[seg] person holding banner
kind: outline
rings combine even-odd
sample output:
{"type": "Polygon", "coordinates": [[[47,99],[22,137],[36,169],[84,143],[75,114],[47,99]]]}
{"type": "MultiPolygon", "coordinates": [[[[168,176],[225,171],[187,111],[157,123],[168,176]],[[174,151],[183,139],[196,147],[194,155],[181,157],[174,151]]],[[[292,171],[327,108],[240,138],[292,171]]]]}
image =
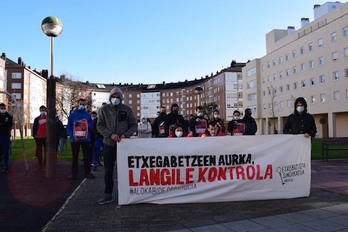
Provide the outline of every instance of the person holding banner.
{"type": "Polygon", "coordinates": [[[172,129],[172,135],[168,136],[168,138],[182,137],[186,137],[184,129],[184,126],[182,124],[178,123],[177,124],[176,123],[172,129]]]}
{"type": "Polygon", "coordinates": [[[196,116],[193,117],[190,121],[190,129],[193,133],[193,137],[198,137],[198,136],[206,131],[208,123],[208,121],[203,115],[203,107],[201,106],[197,106],[196,109],[196,116]]]}
{"type": "MultiPolygon", "coordinates": [[[[166,117],[164,124],[164,127],[166,135],[165,137],[172,135],[172,127],[177,123],[184,125],[186,124],[185,121],[184,117],[180,114],[179,113],[179,107],[177,103],[173,103],[171,106],[171,113],[169,113],[166,117]]],[[[188,128],[184,128],[185,134],[188,128]]]]}
{"type": "Polygon", "coordinates": [[[85,178],[96,178],[91,172],[91,156],[92,158],[91,152],[90,131],[93,130],[93,122],[91,117],[89,113],[85,109],[86,102],[85,99],[79,99],[78,104],[78,108],[73,111],[68,118],[67,131],[71,141],[72,154],[73,158],[72,163],[72,173],[69,177],[69,179],[73,180],[77,179],[78,169],[78,158],[80,149],[80,145],[82,148],[84,166],[85,178]]]}
{"type": "Polygon", "coordinates": [[[155,137],[165,137],[165,131],[164,124],[166,116],[166,109],[163,105],[162,107],[161,105],[159,114],[158,116],[154,121],[152,128],[152,135],[155,137]]]}
{"type": "Polygon", "coordinates": [[[208,122],[208,126],[205,132],[200,134],[199,137],[208,137],[221,136],[225,136],[225,134],[221,132],[219,127],[217,123],[215,122],[217,121],[212,120],[208,122]]]}
{"type": "Polygon", "coordinates": [[[317,132],[317,130],[314,118],[311,114],[308,113],[307,109],[307,105],[306,100],[302,97],[300,97],[295,100],[294,107],[294,112],[290,115],[288,117],[285,124],[283,131],[284,134],[304,134],[305,139],[306,138],[310,138],[308,137],[314,138],[317,132]]]}
{"type": "Polygon", "coordinates": [[[243,134],[245,130],[245,125],[242,121],[240,117],[240,112],[237,110],[236,109],[233,113],[233,118],[228,124],[228,132],[232,135],[230,136],[242,135],[244,135],[243,134]]]}
{"type": "MultiPolygon", "coordinates": [[[[114,202],[113,192],[114,180],[113,174],[115,163],[117,163],[117,143],[121,142],[121,139],[128,138],[134,134],[137,130],[137,121],[134,115],[132,108],[122,103],[123,97],[123,93],[118,87],[114,87],[110,92],[109,98],[110,104],[104,105],[99,109],[97,125],[97,130],[103,135],[104,149],[103,155],[104,157],[105,177],[104,178],[105,182],[105,186],[104,197],[99,200],[96,204],[102,205],[114,202]]],[[[117,177],[117,169],[116,171],[116,179],[117,177]]]]}

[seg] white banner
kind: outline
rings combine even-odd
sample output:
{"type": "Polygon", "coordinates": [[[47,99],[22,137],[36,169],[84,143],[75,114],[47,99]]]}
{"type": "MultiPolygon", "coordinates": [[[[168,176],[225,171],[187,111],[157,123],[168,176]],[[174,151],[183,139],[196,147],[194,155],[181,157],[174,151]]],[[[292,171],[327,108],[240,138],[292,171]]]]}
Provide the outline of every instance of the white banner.
{"type": "Polygon", "coordinates": [[[302,135],[264,135],[262,136],[237,136],[194,138],[125,139],[118,144],[117,159],[119,204],[154,203],[160,204],[171,203],[188,203],[238,201],[276,199],[283,199],[309,196],[311,172],[310,160],[311,154],[311,140],[306,138],[302,135]]]}

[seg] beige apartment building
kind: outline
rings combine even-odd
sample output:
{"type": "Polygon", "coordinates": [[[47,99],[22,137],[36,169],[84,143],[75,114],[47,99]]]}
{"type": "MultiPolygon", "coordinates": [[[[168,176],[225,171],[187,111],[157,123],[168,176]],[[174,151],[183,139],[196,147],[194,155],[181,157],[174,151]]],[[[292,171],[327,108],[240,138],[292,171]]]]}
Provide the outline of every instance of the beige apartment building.
{"type": "Polygon", "coordinates": [[[271,134],[277,132],[282,133],[287,116],[294,111],[294,100],[298,97],[304,97],[308,105],[308,111],[314,116],[318,130],[317,137],[329,136],[334,137],[348,136],[348,3],[343,4],[339,2],[328,2],[322,5],[314,5],[314,22],[309,22],[308,18],[301,18],[301,28],[296,30],[291,26],[286,30],[274,29],[266,35],[266,56],[248,62],[242,71],[243,79],[244,108],[250,107],[258,124],[258,134],[271,134]]]}

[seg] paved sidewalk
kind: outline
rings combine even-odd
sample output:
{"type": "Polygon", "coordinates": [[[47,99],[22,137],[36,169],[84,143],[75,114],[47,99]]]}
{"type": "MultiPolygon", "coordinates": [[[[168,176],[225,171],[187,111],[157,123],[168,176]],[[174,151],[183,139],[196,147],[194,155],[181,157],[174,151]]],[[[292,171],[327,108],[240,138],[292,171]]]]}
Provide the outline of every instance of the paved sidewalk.
{"type": "Polygon", "coordinates": [[[129,205],[115,208],[116,204],[100,206],[95,202],[103,195],[104,186],[103,177],[103,169],[99,168],[95,174],[97,178],[85,180],[73,194],[60,211],[47,224],[42,230],[47,231],[348,231],[348,158],[343,160],[317,161],[312,161],[312,185],[310,197],[293,199],[280,200],[234,202],[192,204],[173,204],[161,205],[147,204],[129,205]]]}

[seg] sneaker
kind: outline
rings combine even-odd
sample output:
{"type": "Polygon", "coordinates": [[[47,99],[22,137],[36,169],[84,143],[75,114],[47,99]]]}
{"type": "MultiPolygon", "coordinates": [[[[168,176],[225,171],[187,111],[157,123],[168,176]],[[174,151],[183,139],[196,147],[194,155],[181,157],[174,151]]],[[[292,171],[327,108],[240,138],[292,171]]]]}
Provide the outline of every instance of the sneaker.
{"type": "Polygon", "coordinates": [[[97,204],[100,205],[108,204],[114,202],[114,198],[113,198],[112,194],[105,194],[105,196],[98,201],[97,204]]]}
{"type": "Polygon", "coordinates": [[[96,177],[91,173],[89,173],[85,175],[85,178],[88,178],[91,179],[96,177]]]}
{"type": "Polygon", "coordinates": [[[75,175],[71,175],[67,178],[70,180],[76,180],[77,178],[77,176],[75,175]]]}

